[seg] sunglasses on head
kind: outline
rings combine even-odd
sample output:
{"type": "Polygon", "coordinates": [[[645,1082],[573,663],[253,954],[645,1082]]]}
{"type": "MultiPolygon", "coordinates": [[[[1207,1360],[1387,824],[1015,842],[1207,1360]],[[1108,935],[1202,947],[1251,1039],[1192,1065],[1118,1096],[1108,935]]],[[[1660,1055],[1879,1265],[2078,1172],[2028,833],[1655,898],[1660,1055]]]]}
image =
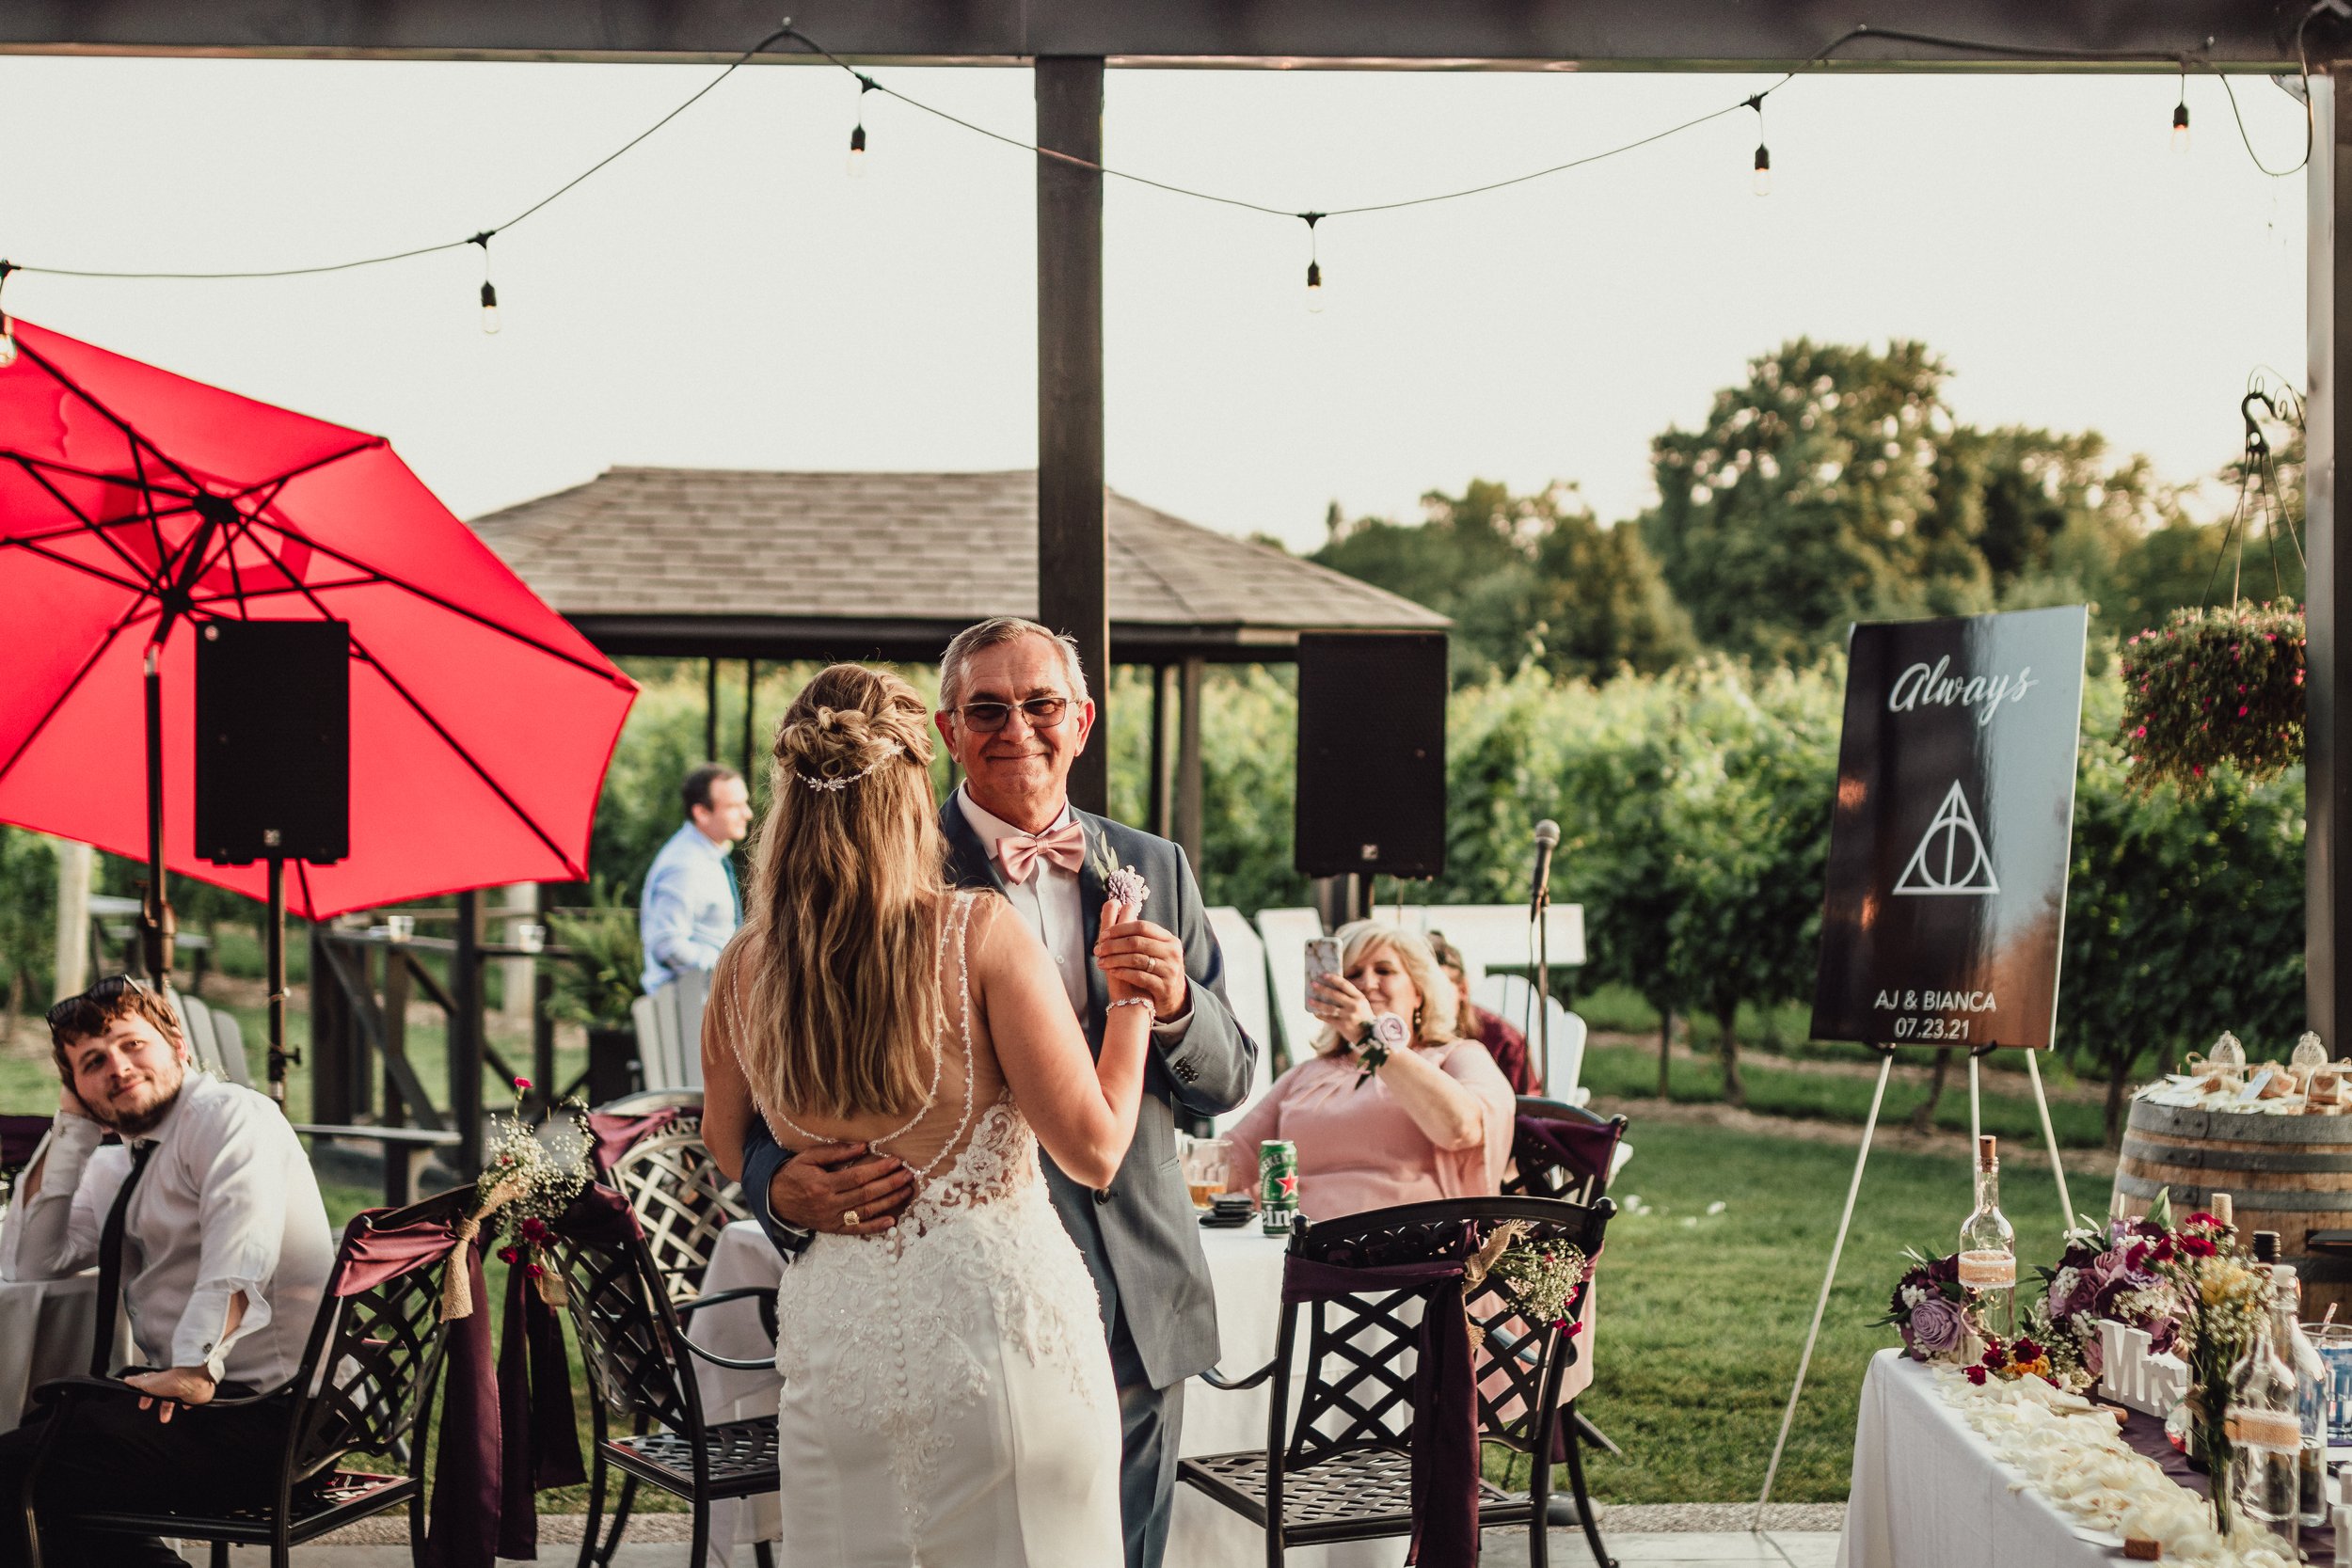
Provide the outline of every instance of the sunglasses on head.
{"type": "Polygon", "coordinates": [[[127,974],[103,977],[82,993],[60,1000],[50,1008],[45,1019],[51,1028],[67,1034],[83,1036],[100,1034],[114,1012],[114,1005],[126,995],[147,995],[151,989],[142,981],[127,974]]]}
{"type": "Polygon", "coordinates": [[[1057,695],[1033,697],[1015,705],[994,700],[964,704],[955,710],[966,726],[978,733],[993,733],[1005,729],[1016,708],[1032,728],[1051,728],[1062,722],[1069,706],[1069,699],[1057,695]]]}

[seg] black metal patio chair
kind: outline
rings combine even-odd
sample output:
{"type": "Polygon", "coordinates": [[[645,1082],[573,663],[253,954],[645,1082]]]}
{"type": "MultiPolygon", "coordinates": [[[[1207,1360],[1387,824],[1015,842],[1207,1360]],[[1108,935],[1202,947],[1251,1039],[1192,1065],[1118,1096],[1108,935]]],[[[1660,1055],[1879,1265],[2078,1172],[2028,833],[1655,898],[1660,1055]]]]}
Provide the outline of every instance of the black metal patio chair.
{"type": "Polygon", "coordinates": [[[669,1300],[681,1304],[697,1297],[721,1232],[730,1224],[750,1217],[739,1185],[726,1177],[703,1143],[701,1090],[647,1090],[609,1103],[591,1113],[591,1126],[598,1134],[598,1163],[603,1180],[622,1195],[637,1216],[669,1300]],[[623,1147],[606,1148],[610,1134],[636,1120],[647,1125],[623,1147]]]}
{"type": "MultiPolygon", "coordinates": [[[[295,1373],[283,1386],[242,1399],[215,1400],[211,1411],[284,1401],[290,1411],[285,1448],[275,1456],[256,1453],[254,1463],[275,1465],[274,1499],[266,1506],[208,1513],[118,1511],[75,1513],[71,1517],[77,1528],[209,1542],[213,1568],[227,1568],[231,1544],[268,1548],[272,1568],[288,1568],[291,1549],[361,1519],[405,1505],[408,1508],[412,1559],[421,1563],[426,1534],[423,1438],[449,1337],[440,1317],[445,1265],[463,1265],[462,1250],[412,1265],[348,1295],[325,1295],[295,1373]],[[352,1456],[387,1456],[402,1468],[389,1472],[350,1467],[352,1456]]],[[[34,1568],[40,1568],[32,1501],[41,1470],[70,1431],[76,1411],[102,1401],[137,1400],[138,1390],[113,1379],[73,1378],[44,1385],[34,1397],[55,1404],[47,1433],[21,1501],[35,1544],[34,1568]]],[[[338,1276],[369,1235],[421,1225],[455,1227],[474,1196],[469,1188],[437,1196],[405,1209],[362,1212],[347,1226],[337,1258],[338,1276]]]]}
{"type": "Polygon", "coordinates": [[[1556,1198],[1587,1205],[1606,1195],[1614,1156],[1629,1123],[1623,1114],[1606,1118],[1588,1109],[1559,1101],[1525,1096],[1517,1101],[1512,1167],[1502,1187],[1505,1195],[1556,1198]]]}
{"type": "MultiPolygon", "coordinates": [[[[1265,1449],[1182,1460],[1179,1479],[1263,1529],[1268,1568],[1280,1568],[1287,1547],[1411,1533],[1414,1449],[1430,1436],[1417,1430],[1414,1394],[1422,1318],[1450,1299],[1439,1285],[1383,1285],[1359,1292],[1284,1305],[1274,1359],[1245,1377],[1203,1374],[1216,1388],[1245,1389],[1271,1382],[1265,1449]]],[[[1511,1285],[1490,1275],[1468,1294],[1463,1310],[1484,1338],[1473,1357],[1477,1441],[1533,1455],[1530,1490],[1516,1494],[1480,1478],[1476,1517],[1480,1528],[1525,1526],[1532,1568],[1547,1568],[1552,1458],[1565,1459],[1576,1513],[1597,1564],[1613,1568],[1595,1523],[1575,1425],[1559,1421],[1561,1377],[1578,1353],[1577,1338],[1551,1323],[1530,1321],[1511,1285]]],[[[1519,1220],[1529,1241],[1563,1240],[1597,1259],[1614,1206],[1604,1198],[1588,1207],[1527,1196],[1438,1201],[1380,1210],[1295,1229],[1291,1259],[1349,1269],[1399,1268],[1470,1258],[1497,1226],[1519,1220]]]]}
{"type": "MultiPolygon", "coordinates": [[[[705,1561],[710,1502],[775,1491],[779,1486],[777,1421],[773,1415],[715,1424],[706,1419],[697,1383],[679,1350],[717,1366],[747,1370],[767,1369],[772,1360],[730,1358],[704,1350],[689,1338],[681,1321],[701,1309],[741,1299],[756,1299],[771,1339],[774,1328],[772,1291],[751,1288],[714,1292],[674,1303],[671,1275],[664,1275],[627,1202],[609,1187],[593,1186],[556,1227],[553,1255],[568,1290],[569,1308],[586,1364],[594,1433],[589,1500],[580,1564],[610,1563],[622,1540],[638,1483],[653,1484],[690,1502],[692,1515],[691,1564],[705,1561]],[[617,1468],[624,1480],[608,1535],[599,1543],[609,1472],[617,1468]],[[615,1436],[611,1426],[615,1417],[630,1419],[634,1433],[615,1436]]],[[[763,1542],[755,1548],[761,1568],[772,1568],[770,1545],[763,1542]]]]}

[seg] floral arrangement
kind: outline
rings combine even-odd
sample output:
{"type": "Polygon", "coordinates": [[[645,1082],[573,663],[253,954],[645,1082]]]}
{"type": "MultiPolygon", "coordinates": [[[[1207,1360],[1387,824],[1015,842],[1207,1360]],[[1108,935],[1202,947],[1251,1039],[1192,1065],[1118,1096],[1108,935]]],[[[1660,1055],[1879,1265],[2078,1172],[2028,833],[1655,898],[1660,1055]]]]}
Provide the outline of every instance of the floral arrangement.
{"type": "MultiPolygon", "coordinates": [[[[1592,1274],[1592,1261],[1578,1246],[1556,1239],[1534,1243],[1525,1239],[1526,1222],[1514,1220],[1496,1227],[1465,1268],[1466,1303],[1484,1280],[1493,1277],[1509,1285],[1524,1315],[1534,1322],[1566,1330],[1572,1338],[1583,1325],[1568,1320],[1569,1306],[1592,1274]]],[[[1470,1324],[1473,1345],[1483,1340],[1483,1330],[1474,1320],[1470,1324]]]]}
{"type": "Polygon", "coordinates": [[[2304,752],[2306,629],[2303,612],[2290,598],[2267,603],[2175,610],[2163,627],[2136,633],[2124,645],[2122,660],[2125,703],[2120,739],[2137,765],[2136,781],[2143,789],[2169,781],[2190,792],[2201,790],[2210,768],[2228,761],[2252,781],[2272,778],[2301,760],[2304,752]]]}
{"type": "Polygon", "coordinates": [[[2177,1332],[2180,1305],[2170,1286],[2149,1259],[2162,1227],[2146,1222],[2118,1222],[2104,1230],[2085,1220],[2070,1235],[2057,1266],[2038,1268],[2043,1290],[2023,1308],[2028,1329],[2046,1349],[2056,1385],[2072,1392],[2085,1392],[2102,1374],[2103,1341],[2097,1325],[2104,1319],[2148,1331],[2153,1351],[2170,1351],[2177,1332]]]}
{"type": "Polygon", "coordinates": [[[1918,1361],[1959,1363],[1968,1358],[1970,1337],[1983,1338],[1967,1314],[1965,1290],[1959,1284],[1957,1255],[1931,1258],[1913,1247],[1904,1254],[1913,1263],[1897,1283],[1885,1316],[1877,1323],[1898,1327],[1906,1354],[1918,1361]]]}
{"type": "Polygon", "coordinates": [[[2027,1377],[2038,1378],[2054,1387],[2065,1387],[2058,1376],[2055,1374],[2049,1351],[2027,1334],[2005,1343],[1996,1337],[1985,1336],[1986,1348],[1978,1361],[1963,1369],[1969,1383],[1981,1387],[1994,1375],[2008,1382],[2027,1377]]]}
{"type": "MultiPolygon", "coordinates": [[[[511,1113],[491,1119],[485,1168],[476,1181],[474,1211],[459,1227],[461,1241],[470,1241],[495,1214],[515,1222],[514,1239],[497,1254],[510,1267],[522,1267],[548,1306],[563,1307],[565,1295],[561,1274],[549,1264],[546,1248],[553,1237],[548,1222],[561,1215],[590,1180],[588,1158],[590,1140],[582,1111],[575,1104],[539,1129],[524,1119],[521,1101],[532,1085],[528,1078],[515,1079],[516,1103],[511,1113]]],[[[469,1315],[472,1308],[465,1270],[453,1268],[448,1272],[443,1308],[444,1321],[469,1315]]]]}

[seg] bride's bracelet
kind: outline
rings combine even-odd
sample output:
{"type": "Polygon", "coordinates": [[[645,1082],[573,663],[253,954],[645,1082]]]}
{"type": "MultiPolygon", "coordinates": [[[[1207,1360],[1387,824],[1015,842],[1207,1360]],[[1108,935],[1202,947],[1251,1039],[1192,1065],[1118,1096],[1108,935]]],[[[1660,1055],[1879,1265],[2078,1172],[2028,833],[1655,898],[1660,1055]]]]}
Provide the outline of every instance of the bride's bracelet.
{"type": "Polygon", "coordinates": [[[1105,1008],[1105,1016],[1109,1011],[1125,1006],[1152,1006],[1151,998],[1138,996],[1110,1002],[1105,1008]]]}

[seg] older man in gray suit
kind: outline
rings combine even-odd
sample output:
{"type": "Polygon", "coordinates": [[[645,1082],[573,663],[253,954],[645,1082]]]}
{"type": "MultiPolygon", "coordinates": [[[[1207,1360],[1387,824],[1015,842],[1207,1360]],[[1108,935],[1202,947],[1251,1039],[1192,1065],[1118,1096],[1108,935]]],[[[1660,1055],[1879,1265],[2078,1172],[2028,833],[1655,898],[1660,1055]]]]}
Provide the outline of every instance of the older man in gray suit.
{"type": "MultiPolygon", "coordinates": [[[[1174,1140],[1176,1109],[1207,1117],[1239,1105],[1251,1084],[1259,1047],[1237,1023],[1224,999],[1222,963],[1191,868],[1177,845],[1070,806],[1066,777],[1091,733],[1095,713],[1074,646],[1037,623],[1003,617],[961,632],[944,657],[939,727],[967,781],[941,812],[955,882],[1000,890],[1049,949],[1089,1041],[1099,1050],[1105,1020],[1105,970],[1130,971],[1153,1001],[1152,1048],[1134,1141],[1112,1184],[1099,1191],[1079,1186],[1045,1160],[1051,1196],[1098,1284],[1122,1417],[1121,1501],[1128,1568],[1158,1568],[1165,1548],[1179,1446],[1184,1381],[1216,1363],[1218,1344],[1213,1289],[1174,1140]],[[1149,919],[1097,930],[1107,871],[1120,865],[1141,871],[1152,890],[1149,919]]],[[[818,1231],[869,1230],[911,1196],[912,1178],[897,1161],[850,1145],[811,1149],[788,1160],[754,1118],[742,1183],[755,1212],[787,1255],[818,1231]]]]}

